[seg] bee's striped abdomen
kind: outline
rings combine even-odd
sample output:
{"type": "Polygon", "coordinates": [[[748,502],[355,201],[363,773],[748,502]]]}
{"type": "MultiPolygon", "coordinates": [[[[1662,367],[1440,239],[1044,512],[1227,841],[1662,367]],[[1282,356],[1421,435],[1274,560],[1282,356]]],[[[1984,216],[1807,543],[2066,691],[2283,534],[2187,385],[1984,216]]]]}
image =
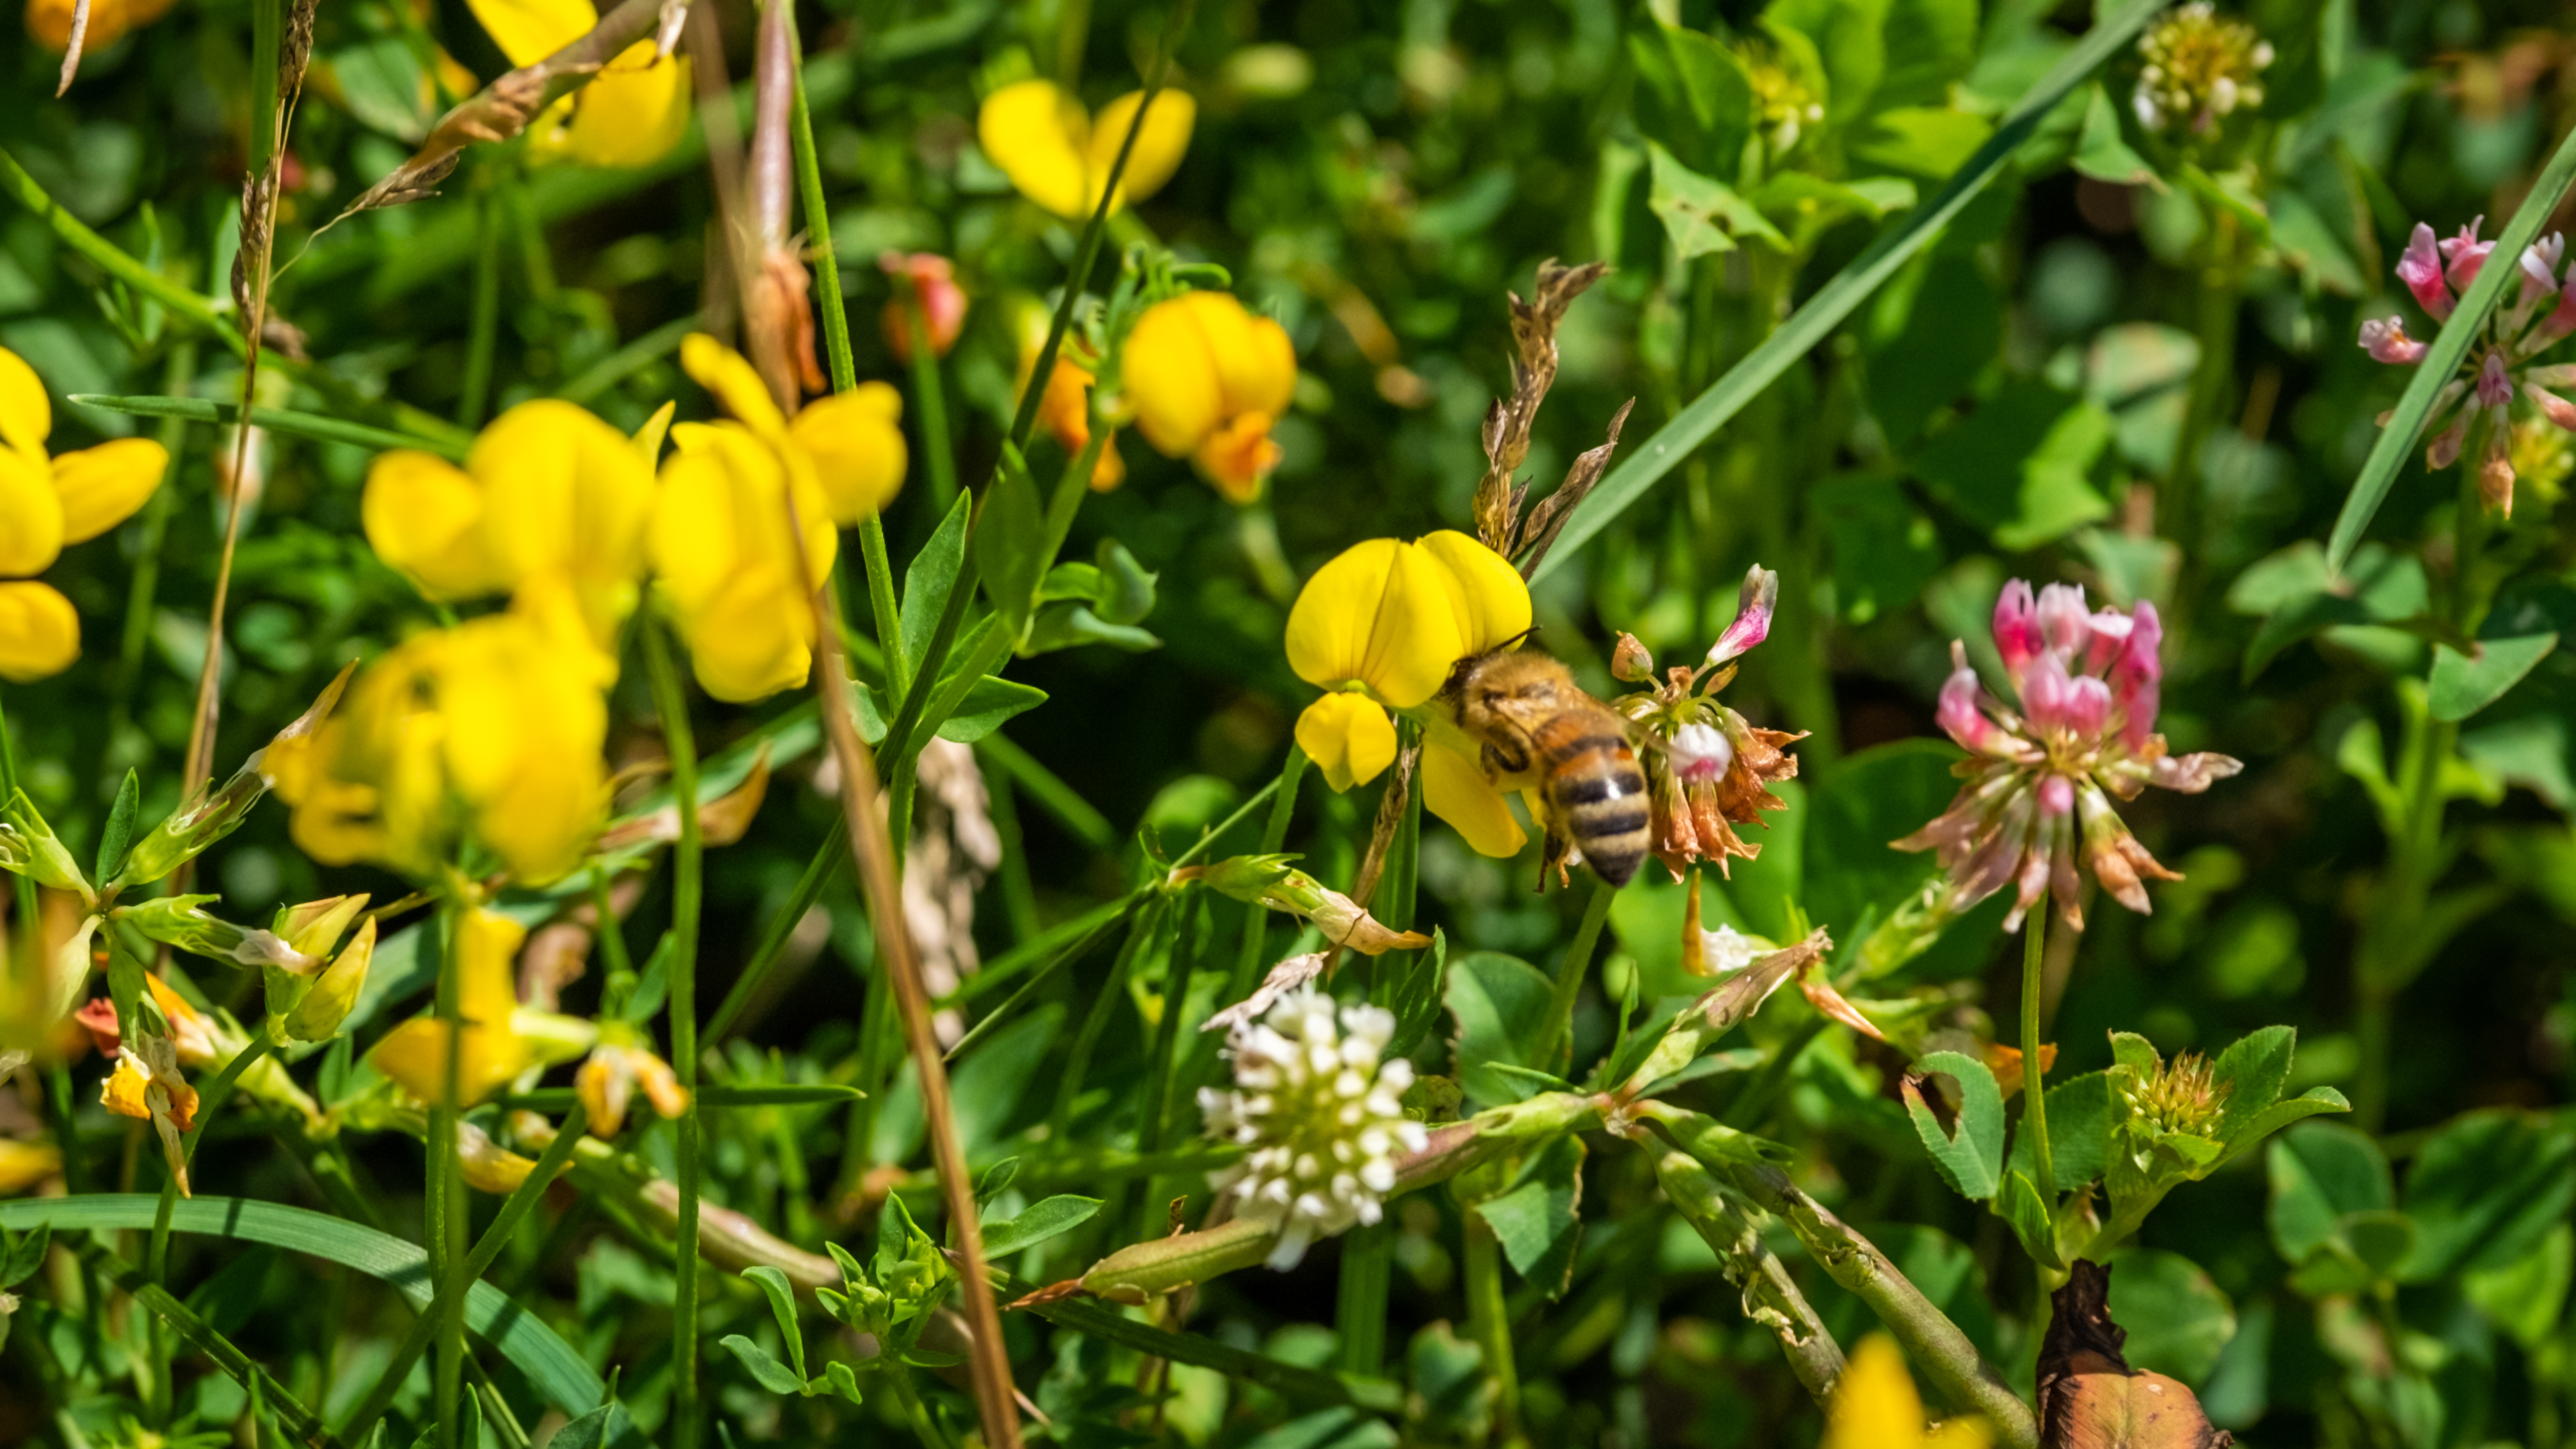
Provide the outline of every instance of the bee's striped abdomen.
{"type": "Polygon", "coordinates": [[[1533,732],[1533,741],[1548,762],[1546,793],[1564,828],[1593,870],[1612,887],[1623,886],[1636,872],[1652,841],[1646,779],[1616,717],[1605,710],[1580,710],[1554,716],[1533,732]]]}

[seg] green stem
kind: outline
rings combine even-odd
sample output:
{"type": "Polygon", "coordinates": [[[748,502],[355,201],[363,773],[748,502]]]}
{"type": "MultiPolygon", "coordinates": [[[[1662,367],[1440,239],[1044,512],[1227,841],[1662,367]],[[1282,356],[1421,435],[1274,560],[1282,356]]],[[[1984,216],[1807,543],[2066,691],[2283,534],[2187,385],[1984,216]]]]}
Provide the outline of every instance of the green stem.
{"type": "Polygon", "coordinates": [[[445,1058],[438,1101],[432,1105],[426,1150],[427,1168],[424,1244],[432,1277],[445,1301],[436,1317],[436,1355],[433,1366],[433,1401],[438,1449],[456,1449],[458,1434],[457,1410],[465,1354],[462,1277],[466,1207],[457,1146],[458,1098],[463,1032],[459,1003],[462,934],[466,913],[473,908],[465,894],[470,888],[459,875],[449,881],[441,914],[444,923],[443,962],[436,989],[435,1013],[443,1028],[445,1058]]]}
{"type": "Polygon", "coordinates": [[[2023,1065],[2024,1130],[2031,1140],[2037,1185],[2045,1203],[2056,1203],[2053,1151],[2046,1119],[2041,1015],[2046,926],[2053,905],[2044,898],[2025,920],[2020,1031],[2023,1065]]]}
{"type": "Polygon", "coordinates": [[[254,1390],[300,1443],[332,1449],[341,1442],[317,1417],[244,1352],[158,1283],[93,1237],[80,1241],[67,1243],[85,1264],[101,1272],[154,1315],[154,1321],[168,1324],[182,1338],[203,1353],[237,1383],[254,1390]]]}
{"type": "Polygon", "coordinates": [[[938,1425],[929,1413],[912,1382],[910,1372],[900,1365],[889,1365],[888,1382],[900,1406],[913,1426],[916,1434],[927,1449],[956,1449],[955,1443],[938,1425]]]}
{"type": "Polygon", "coordinates": [[[1137,959],[1159,933],[1169,904],[1158,900],[1147,907],[1113,964],[1108,978],[1099,990],[1069,1050],[1055,1106],[1050,1115],[1048,1141],[1061,1142],[1071,1140],[1067,1135],[1093,1052],[1115,1005],[1125,994],[1125,985],[1137,959]]]}
{"type": "Polygon", "coordinates": [[[932,516],[943,516],[959,491],[949,433],[939,358],[932,346],[919,285],[907,275],[898,282],[906,294],[903,309],[912,345],[912,368],[923,445],[930,471],[932,516]]]}
{"type": "Polygon", "coordinates": [[[491,384],[497,344],[502,230],[499,202],[488,185],[478,195],[478,239],[467,354],[457,412],[457,425],[470,430],[481,425],[491,384]]]}
{"type": "Polygon", "coordinates": [[[697,1099],[698,1029],[695,1002],[695,971],[702,889],[702,840],[698,811],[698,767],[686,702],[668,642],[657,624],[642,631],[652,690],[670,758],[681,833],[674,847],[673,947],[667,970],[673,1068],[690,1102],[677,1122],[678,1260],[672,1303],[676,1325],[673,1442],[679,1449],[695,1449],[700,1432],[697,1306],[698,1232],[702,1163],[697,1099]]]}
{"type": "Polygon", "coordinates": [[[1348,1373],[1377,1376],[1383,1373],[1395,1236],[1394,1223],[1385,1220],[1354,1228],[1343,1237],[1336,1306],[1340,1369],[1348,1373]]]}
{"type": "Polygon", "coordinates": [[[1518,1439],[1519,1390],[1498,1241],[1493,1228],[1470,1206],[1461,1211],[1464,1238],[1463,1273],[1468,1315],[1468,1335],[1481,1348],[1487,1373],[1496,1386],[1494,1443],[1509,1443],[1518,1439]]]}
{"type": "MultiPolygon", "coordinates": [[[[139,681],[153,616],[167,523],[179,489],[166,476],[139,514],[131,577],[113,689],[107,745],[108,762],[102,770],[102,784],[112,789],[116,746],[130,724],[132,699],[139,681]]],[[[198,343],[190,339],[174,342],[164,376],[165,393],[184,396],[194,385],[198,343]]],[[[158,438],[169,458],[180,458],[187,431],[185,418],[165,418],[158,438]]]]}
{"type": "MultiPolygon", "coordinates": [[[[1189,902],[1175,912],[1175,937],[1162,988],[1161,1016],[1156,1029],[1146,1081],[1147,1093],[1140,1114],[1136,1151],[1141,1155],[1157,1154],[1163,1146],[1165,1122],[1173,1099],[1180,1034],[1184,1026],[1191,983],[1198,965],[1202,927],[1212,931],[1203,902],[1189,902]]],[[[1141,1239],[1165,1231],[1165,1210],[1150,1178],[1145,1183],[1138,1234],[1141,1239]]]]}
{"type": "MultiPolygon", "coordinates": [[[[37,888],[30,876],[12,872],[11,877],[15,902],[10,943],[19,960],[12,964],[11,974],[22,980],[36,980],[43,947],[37,888]]],[[[13,742],[5,708],[0,708],[0,806],[12,799],[20,788],[16,771],[13,742]]]]}
{"type": "MultiPolygon", "coordinates": [[[[2184,570],[2194,571],[2201,543],[2203,488],[2199,455],[2217,424],[2233,365],[2240,293],[2234,263],[2236,230],[2233,218],[2222,213],[2215,218],[2206,256],[2197,274],[2195,332],[2200,353],[2163,491],[2163,531],[2180,547],[2184,570]]],[[[2192,596],[2186,590],[2177,589],[2177,603],[2192,596]]]]}
{"type": "MultiPolygon", "coordinates": [[[[1309,762],[1304,750],[1292,742],[1282,766],[1257,853],[1274,854],[1281,848],[1294,813],[1302,777],[1309,762]]],[[[1270,912],[1260,904],[1248,904],[1238,956],[1223,999],[1228,1005],[1247,996],[1258,979],[1270,912]]]]}
{"type": "Polygon", "coordinates": [[[809,861],[786,903],[774,914],[752,958],[745,964],[701,1035],[710,1046],[721,1044],[741,1019],[762,984],[784,954],[797,926],[815,906],[824,888],[847,863],[849,849],[846,832],[832,830],[809,861]]]}
{"type": "Polygon", "coordinates": [[[1561,1067],[1570,1063],[1572,1018],[1576,1001],[1616,891],[1605,882],[1595,879],[1594,888],[1575,938],[1567,950],[1557,974],[1539,1040],[1552,1044],[1551,1055],[1561,1067]]]}

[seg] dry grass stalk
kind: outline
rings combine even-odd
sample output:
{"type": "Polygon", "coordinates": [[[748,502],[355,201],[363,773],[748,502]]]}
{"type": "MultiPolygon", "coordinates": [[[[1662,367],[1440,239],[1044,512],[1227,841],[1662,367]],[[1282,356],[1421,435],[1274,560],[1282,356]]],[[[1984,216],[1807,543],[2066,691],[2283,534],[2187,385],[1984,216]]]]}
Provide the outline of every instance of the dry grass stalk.
{"type": "Polygon", "coordinates": [[[1520,566],[1524,577],[1533,574],[1572,510],[1602,477],[1634,401],[1624,404],[1609,425],[1606,443],[1579,455],[1558,488],[1525,514],[1529,487],[1513,478],[1527,456],[1534,419],[1559,370],[1556,331],[1569,305],[1609,270],[1602,261],[1566,268],[1551,258],[1538,267],[1534,302],[1509,294],[1514,349],[1511,395],[1491,404],[1482,425],[1482,442],[1489,464],[1476,489],[1474,508],[1477,537],[1507,559],[1525,553],[1520,566]]]}

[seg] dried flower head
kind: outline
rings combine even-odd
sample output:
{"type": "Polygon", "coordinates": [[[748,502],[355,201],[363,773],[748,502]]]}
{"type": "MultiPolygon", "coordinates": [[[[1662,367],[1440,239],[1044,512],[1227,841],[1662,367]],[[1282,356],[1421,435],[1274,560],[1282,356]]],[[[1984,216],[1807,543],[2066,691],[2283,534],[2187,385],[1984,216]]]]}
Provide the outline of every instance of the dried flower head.
{"type": "Polygon", "coordinates": [[[2110,801],[2133,799],[2147,784],[2192,794],[2242,769],[2239,760],[2208,752],[2173,758],[2154,727],[2159,707],[2161,625],[2153,605],[2142,600],[2129,614],[2109,607],[2089,612],[2081,586],[2051,584],[2034,594],[2026,580],[2007,584],[1993,614],[1994,639],[2019,704],[2016,710],[1984,690],[1960,640],[1953,643],[1954,671],[1941,691],[1936,718],[1952,738],[1975,757],[1955,768],[1967,782],[1944,814],[1894,846],[1906,850],[1934,849],[1950,877],[1944,907],[1962,911],[2011,882],[2019,893],[2006,927],[2013,930],[2045,891],[2053,894],[2070,923],[2082,926],[2077,899],[2078,835],[2083,864],[2119,903],[2143,914],[2151,909],[2140,876],[2175,879],[2131,834],[2110,801]]]}
{"type": "MultiPolygon", "coordinates": [[[[2576,404],[2554,390],[2576,384],[2576,364],[2525,365],[2576,331],[2576,265],[2559,272],[2565,249],[2564,235],[2554,233],[2525,248],[2519,259],[2516,300],[2493,309],[2463,359],[2460,373],[2441,388],[2426,419],[2428,470],[2446,469],[2468,452],[2477,452],[2480,494],[2488,507],[2509,518],[2517,476],[2556,465],[2559,459],[2524,435],[2542,432],[2535,419],[2562,433],[2576,429],[2576,404]],[[2511,417],[2518,394],[2529,407],[2522,427],[2511,417]]],[[[2431,226],[2419,222],[2393,270],[2434,323],[2444,323],[2481,272],[2496,243],[2478,238],[2481,216],[2451,238],[2437,239],[2431,226]]],[[[2376,362],[2414,366],[2430,351],[2427,343],[2407,335],[2402,317],[2365,320],[2358,343],[2376,362]]],[[[2561,473],[2547,478],[2553,490],[2561,473]]]]}
{"type": "Polygon", "coordinates": [[[2154,1074],[2125,1077],[2121,1088],[2134,1126],[2158,1136],[2176,1134],[2212,1136],[2229,1096],[2227,1086],[2216,1082],[2210,1061],[2193,1053],[2178,1054],[2154,1074]]]}
{"type": "Polygon", "coordinates": [[[1395,1187],[1398,1160],[1428,1141],[1423,1125],[1404,1117],[1399,1098],[1413,1083],[1412,1065],[1403,1059],[1380,1061],[1396,1025],[1390,1011],[1362,1004],[1338,1007],[1323,993],[1306,988],[1279,1001],[1263,1020],[1235,1025],[1227,1049],[1235,1075],[1234,1090],[1201,1089],[1200,1102],[1210,1134],[1246,1147],[1242,1161],[1211,1176],[1212,1185],[1235,1199],[1235,1216],[1277,1224],[1282,1234],[1267,1261],[1276,1270],[1295,1266],[1315,1239],[1381,1220],[1383,1198],[1395,1187]]]}
{"type": "Polygon", "coordinates": [[[2139,123],[2150,131],[2161,132],[2183,123],[2194,136],[2206,136],[2239,107],[2254,109],[2261,105],[2264,93],[2258,76],[2273,61],[2273,48],[2250,24],[2218,16],[2207,0],[2194,0],[2171,11],[2142,35],[2138,49],[2144,62],[2132,100],[2139,123]]]}
{"type": "MultiPolygon", "coordinates": [[[[1724,875],[1732,858],[1754,859],[1761,848],[1738,837],[1731,826],[1760,822],[1760,811],[1784,809],[1787,803],[1768,790],[1769,783],[1797,776],[1798,762],[1781,748],[1806,735],[1758,728],[1715,698],[1736,675],[1733,661],[1764,641],[1776,606],[1779,575],[1756,565],[1746,575],[1736,616],[1699,666],[1673,666],[1660,687],[1620,697],[1613,706],[1638,726],[1647,748],[1639,752],[1649,780],[1654,851],[1678,881],[1690,863],[1714,859],[1724,875]]],[[[1613,673],[1626,682],[1649,682],[1656,674],[1650,653],[1632,636],[1622,635],[1614,655],[1613,673]]]]}

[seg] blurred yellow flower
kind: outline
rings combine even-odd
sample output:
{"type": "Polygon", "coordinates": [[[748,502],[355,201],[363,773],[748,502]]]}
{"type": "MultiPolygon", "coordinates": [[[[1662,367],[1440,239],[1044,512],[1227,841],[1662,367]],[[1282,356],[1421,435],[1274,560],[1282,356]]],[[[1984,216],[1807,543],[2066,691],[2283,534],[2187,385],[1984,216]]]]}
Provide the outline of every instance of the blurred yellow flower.
{"type": "MultiPolygon", "coordinates": [[[[1036,421],[1068,455],[1078,455],[1090,442],[1090,391],[1096,380],[1095,374],[1070,359],[1060,349],[1040,399],[1036,421]]],[[[1095,461],[1089,485],[1095,491],[1104,492],[1114,490],[1124,479],[1124,464],[1116,445],[1116,429],[1112,427],[1095,461]]],[[[1043,314],[1036,314],[1033,327],[1023,331],[1016,393],[1024,394],[1029,385],[1048,330],[1043,314]]]]}
{"type": "Polygon", "coordinates": [[[575,404],[539,399],[511,408],[485,429],[470,449],[463,470],[424,451],[396,450],[379,455],[370,468],[361,507],[364,529],[377,555],[437,600],[458,600],[505,592],[538,578],[559,578],[573,585],[594,638],[607,648],[633,605],[654,493],[651,465],[635,442],[575,404]]]}
{"type": "Polygon", "coordinates": [[[79,621],[73,606],[61,593],[32,577],[54,564],[63,547],[96,538],[130,517],[159,486],[169,461],[160,443],[145,439],[122,439],[50,458],[45,447],[52,423],[50,400],[37,373],[15,354],[0,347],[0,680],[24,684],[49,677],[69,667],[79,655],[79,621]]]}
{"type": "Polygon", "coordinates": [[[436,873],[463,827],[530,885],[556,880],[578,866],[604,820],[609,793],[603,761],[610,662],[591,640],[566,590],[541,583],[522,590],[510,610],[409,639],[360,673],[343,706],[307,737],[273,745],[267,763],[281,798],[293,808],[290,831],[304,851],[328,865],[371,859],[420,878],[436,873]]]}
{"type": "Polygon", "coordinates": [[[1126,338],[1120,364],[1123,393],[1147,442],[1169,457],[1191,457],[1205,477],[1235,503],[1255,500],[1281,452],[1269,434],[1295,393],[1296,365],[1291,339],[1275,320],[1250,314],[1233,295],[1194,290],[1147,308],[1126,338]]]}
{"type": "MultiPolygon", "coordinates": [[[[531,1067],[572,1059],[588,1048],[589,1023],[519,1006],[513,981],[513,962],[527,932],[521,924],[497,912],[475,907],[458,918],[454,943],[458,1017],[456,1099],[460,1107],[478,1103],[531,1067]]],[[[447,1024],[430,1015],[402,1022],[386,1034],[368,1054],[370,1066],[424,1102],[435,1103],[442,1097],[449,1041],[447,1024]]]]}
{"type": "MultiPolygon", "coordinates": [[[[1529,628],[1531,609],[1526,586],[1509,562],[1464,533],[1443,530],[1413,542],[1377,538],[1354,546],[1316,571],[1293,605],[1285,634],[1288,661],[1299,677],[1329,692],[1300,714],[1296,740],[1337,791],[1371,780],[1394,760],[1397,740],[1385,709],[1414,710],[1432,699],[1461,658],[1499,647],[1529,628]]],[[[1425,754],[1425,805],[1455,825],[1481,850],[1505,855],[1519,849],[1519,827],[1474,762],[1433,760],[1447,750],[1437,747],[1425,754]]]]}
{"type": "MultiPolygon", "coordinates": [[[[157,20],[171,8],[172,0],[90,0],[89,17],[83,41],[84,54],[98,53],[130,31],[157,20]]],[[[29,0],[25,16],[27,33],[46,48],[59,53],[67,49],[78,0],[29,0]]]]}
{"type": "MultiPolygon", "coordinates": [[[[1047,80],[1027,80],[1001,87],[985,99],[978,116],[978,141],[986,155],[1026,197],[1057,216],[1084,219],[1099,205],[1110,173],[1144,96],[1140,90],[1117,98],[1094,117],[1069,93],[1047,80]]],[[[1166,88],[1156,96],[1121,179],[1113,210],[1155,192],[1169,180],[1186,152],[1195,118],[1195,102],[1186,93],[1166,88]]]]}
{"type": "Polygon", "coordinates": [[[60,1149],[51,1142],[26,1140],[15,1138],[0,1138],[0,1196],[17,1195],[59,1173],[61,1168],[60,1149]]]}
{"type": "MultiPolygon", "coordinates": [[[[678,144],[689,118],[690,70],[685,58],[658,57],[654,41],[637,41],[612,60],[582,89],[556,103],[530,127],[531,144],[540,156],[561,155],[590,166],[641,167],[663,158],[678,144]]],[[[468,0],[473,13],[514,67],[524,67],[547,57],[589,32],[600,19],[590,0],[468,0]]]]}
{"type": "Polygon", "coordinates": [[[1953,1419],[1927,1431],[1923,1405],[1894,1339],[1882,1333],[1869,1335],[1857,1346],[1836,1386],[1821,1449],[1920,1449],[1937,1444],[1945,1449],[1985,1449],[1991,1441],[1983,1419],[1953,1419]]]}
{"type": "Polygon", "coordinates": [[[824,399],[787,419],[745,358],[702,334],[683,343],[682,364],[736,420],[673,427],[674,455],[663,465],[649,548],[661,596],[689,649],[696,678],[714,698],[743,703],[803,684],[808,675],[815,628],[810,586],[826,577],[838,552],[836,525],[851,524],[883,507],[900,487],[907,458],[899,429],[899,397],[882,382],[824,399]]]}

